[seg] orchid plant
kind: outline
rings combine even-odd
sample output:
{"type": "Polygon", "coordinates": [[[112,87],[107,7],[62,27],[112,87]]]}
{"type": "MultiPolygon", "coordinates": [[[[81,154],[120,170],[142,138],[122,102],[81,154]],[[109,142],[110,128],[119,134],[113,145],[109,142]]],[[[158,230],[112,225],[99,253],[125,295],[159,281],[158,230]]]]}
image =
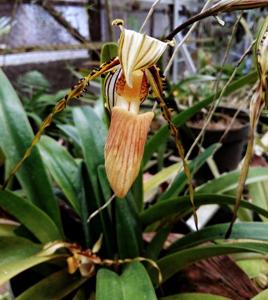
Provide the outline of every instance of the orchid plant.
{"type": "MultiPolygon", "coordinates": [[[[193,234],[193,239],[189,242],[186,237],[168,250],[168,255],[159,257],[171,225],[192,210],[197,228],[197,220],[194,201],[199,205],[213,202],[214,195],[194,193],[192,181],[192,170],[185,158],[184,150],[179,138],[178,125],[181,117],[185,121],[186,117],[181,114],[175,120],[165,102],[164,93],[164,80],[157,63],[168,47],[173,45],[172,37],[183,28],[205,17],[227,11],[267,6],[266,1],[251,1],[220,1],[215,5],[187,21],[169,35],[169,41],[162,41],[142,33],[125,28],[123,20],[116,20],[112,23],[120,28],[121,33],[118,44],[118,52],[116,57],[106,62],[76,83],[66,96],[60,100],[42,124],[22,158],[14,167],[9,174],[0,191],[0,206],[20,221],[40,243],[29,242],[25,237],[9,236],[2,238],[3,248],[0,247],[0,256],[7,248],[12,260],[0,261],[0,283],[38,264],[56,260],[68,266],[68,275],[65,269],[49,275],[49,280],[45,280],[30,288],[17,298],[24,300],[51,291],[43,289],[51,282],[60,295],[57,299],[61,299],[71,292],[82,286],[73,299],[85,299],[79,295],[84,292],[83,284],[97,273],[96,300],[111,299],[109,284],[100,288],[99,282],[111,282],[115,285],[110,290],[120,290],[121,296],[113,299],[141,299],[146,291],[149,296],[143,299],[154,300],[156,296],[149,274],[157,288],[162,280],[166,281],[182,268],[199,259],[221,254],[243,252],[268,252],[268,245],[255,242],[236,242],[202,246],[202,251],[196,246],[215,239],[204,230],[193,234]],[[63,147],[48,138],[41,140],[42,153],[48,161],[54,177],[58,179],[65,167],[65,162],[56,162],[61,166],[57,169],[53,149],[62,156],[72,171],[64,173],[64,178],[74,189],[61,185],[76,215],[80,216],[87,239],[83,246],[68,240],[64,235],[57,205],[51,201],[53,194],[45,171],[30,174],[38,182],[38,175],[46,183],[47,190],[39,191],[38,186],[31,186],[27,195],[35,200],[31,202],[8,190],[11,180],[31,156],[37,157],[36,163],[42,170],[41,157],[35,147],[44,131],[51,123],[54,116],[64,110],[71,101],[79,98],[86,92],[90,81],[105,74],[104,88],[106,101],[106,107],[110,114],[110,124],[105,144],[96,149],[104,156],[105,171],[103,170],[101,158],[97,170],[92,167],[91,171],[96,172],[99,180],[96,184],[88,184],[87,178],[88,174],[83,173],[83,161],[78,167],[76,162],[63,147]],[[174,193],[165,197],[146,211],[139,210],[138,216],[125,215],[131,210],[127,207],[133,205],[130,191],[140,171],[148,133],[153,119],[155,106],[152,111],[141,112],[141,106],[150,90],[162,113],[175,140],[176,148],[182,161],[184,177],[188,183],[188,196],[177,196],[185,187],[180,180],[181,188],[174,187],[174,193]],[[92,199],[85,204],[86,187],[99,197],[99,186],[105,199],[117,197],[116,206],[106,212],[114,222],[113,209],[125,205],[116,221],[125,217],[124,222],[116,224],[118,237],[109,238],[113,233],[110,227],[111,223],[106,224],[103,210],[110,201],[104,205],[99,201],[93,211],[87,207],[92,199]],[[129,252],[120,253],[126,238],[132,242],[138,236],[142,240],[141,226],[145,228],[151,226],[159,230],[147,249],[140,249],[139,242],[131,244],[129,252]],[[108,249],[104,258],[101,253],[102,237],[93,245],[93,237],[88,238],[92,226],[103,230],[104,247],[108,249]],[[142,292],[135,286],[135,296],[130,296],[134,285],[126,291],[129,281],[137,283],[142,292]],[[72,173],[78,174],[76,182],[77,186],[72,186],[72,173]],[[116,253],[110,251],[116,238],[118,243],[116,253]],[[122,237],[118,233],[122,229],[130,231],[122,237]],[[95,224],[89,223],[96,214],[99,218],[95,224]],[[76,196],[81,198],[81,208],[74,200],[76,196]],[[42,198],[42,205],[35,205],[39,200],[36,194],[42,198]],[[117,276],[118,269],[123,272],[121,277],[117,276]],[[133,269],[138,275],[132,279],[133,269]],[[110,186],[115,196],[110,197],[110,186]],[[145,262],[147,270],[139,263],[145,262]],[[108,188],[105,181],[107,174],[108,188]],[[86,215],[90,210],[90,218],[86,215]],[[129,297],[123,298],[126,293],[129,297]],[[21,215],[19,209],[23,211],[21,215]]],[[[267,50],[267,19],[257,41],[257,59],[259,71],[259,87],[252,102],[252,123],[253,133],[256,126],[256,122],[266,100],[267,74],[266,54],[267,50]]],[[[0,100],[0,121],[16,116],[21,107],[15,103],[13,112],[9,104],[0,100]],[[5,118],[8,111],[12,111],[9,118],[5,118]]],[[[262,239],[263,226],[259,231],[245,223],[246,230],[239,232],[244,239],[262,239]]],[[[85,122],[98,124],[95,128],[101,127],[99,119],[89,110],[81,109],[76,115],[90,117],[85,122]]],[[[218,146],[213,145],[194,161],[192,165],[204,163],[211,156],[218,146]]],[[[236,202],[235,215],[240,203],[241,189],[245,182],[248,166],[246,163],[241,176],[236,202]]],[[[213,232],[216,240],[221,239],[229,225],[225,223],[213,232]]],[[[216,201],[231,205],[235,202],[235,197],[223,196],[216,201]]],[[[267,212],[242,201],[242,205],[266,216],[267,212]]],[[[23,130],[19,127],[10,138],[15,137],[14,145],[8,149],[15,149],[18,143],[17,138],[23,130]]],[[[12,89],[1,72],[0,79],[6,82],[0,89],[12,89]]],[[[196,107],[190,108],[189,117],[202,107],[199,103],[196,107]]],[[[5,155],[9,155],[4,141],[1,146],[5,155]]],[[[23,188],[29,183],[17,176],[23,188]]],[[[100,134],[94,140],[95,144],[105,136],[100,134]]],[[[5,128],[0,133],[4,134],[10,127],[5,128]]],[[[90,152],[90,158],[94,159],[94,153],[90,152]]],[[[203,106],[212,102],[203,101],[203,106]]],[[[241,237],[236,233],[233,238],[241,237]]]]}

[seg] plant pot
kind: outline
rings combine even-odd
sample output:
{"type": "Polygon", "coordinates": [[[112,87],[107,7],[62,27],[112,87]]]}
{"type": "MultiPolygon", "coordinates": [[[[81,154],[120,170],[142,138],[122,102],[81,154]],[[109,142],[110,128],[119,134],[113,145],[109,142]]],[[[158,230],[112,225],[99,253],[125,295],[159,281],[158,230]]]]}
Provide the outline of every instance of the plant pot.
{"type": "MultiPolygon", "coordinates": [[[[212,144],[220,142],[222,144],[221,148],[217,151],[213,157],[220,173],[228,172],[237,168],[238,165],[242,158],[246,143],[247,143],[249,131],[249,116],[247,112],[243,111],[239,112],[233,123],[232,120],[237,110],[233,108],[222,107],[218,107],[209,125],[205,131],[202,146],[205,148],[212,144]]],[[[186,151],[188,150],[202,129],[206,121],[207,117],[201,111],[187,122],[185,127],[181,131],[181,137],[186,151]]],[[[196,179],[203,181],[211,179],[213,176],[208,166],[203,166],[197,173],[196,179]]],[[[190,158],[194,158],[199,153],[199,148],[195,147],[190,158]]]]}

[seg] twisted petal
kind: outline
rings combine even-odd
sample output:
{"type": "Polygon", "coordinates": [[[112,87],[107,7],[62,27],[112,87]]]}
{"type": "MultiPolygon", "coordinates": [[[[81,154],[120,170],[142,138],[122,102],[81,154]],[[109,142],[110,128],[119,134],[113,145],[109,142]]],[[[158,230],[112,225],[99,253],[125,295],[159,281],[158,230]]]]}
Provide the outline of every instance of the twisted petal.
{"type": "Polygon", "coordinates": [[[114,107],[112,110],[112,115],[111,124],[105,148],[105,164],[107,176],[111,186],[116,196],[122,198],[126,195],[137,176],[139,172],[140,166],[144,151],[144,147],[150,125],[155,113],[149,112],[139,115],[129,111],[127,111],[119,107],[114,107]]]}
{"type": "Polygon", "coordinates": [[[160,58],[167,47],[167,43],[161,41],[143,34],[130,30],[122,28],[122,31],[119,42],[119,58],[128,86],[132,87],[132,75],[134,71],[138,70],[142,70],[150,67],[154,65],[160,58]]]}

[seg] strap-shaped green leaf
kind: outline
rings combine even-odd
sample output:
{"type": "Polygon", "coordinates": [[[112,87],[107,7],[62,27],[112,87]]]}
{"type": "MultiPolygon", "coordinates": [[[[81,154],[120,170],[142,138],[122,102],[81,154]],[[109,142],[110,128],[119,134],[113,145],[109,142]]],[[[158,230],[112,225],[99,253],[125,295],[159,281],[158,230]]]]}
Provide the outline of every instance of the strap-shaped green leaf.
{"type": "MultiPolygon", "coordinates": [[[[86,194],[88,210],[88,216],[102,206],[107,199],[104,199],[101,191],[101,187],[98,176],[98,167],[104,164],[104,147],[107,131],[103,123],[91,107],[87,106],[77,108],[73,109],[73,114],[75,125],[78,130],[79,137],[81,141],[82,150],[90,182],[91,193],[86,194]]],[[[91,236],[94,241],[99,238],[100,234],[103,234],[103,239],[104,241],[102,250],[106,251],[106,256],[112,256],[112,250],[110,246],[110,238],[112,235],[112,225],[107,210],[103,210],[91,221],[90,226],[93,234],[91,236]]]]}
{"type": "MultiPolygon", "coordinates": [[[[240,171],[238,170],[239,171],[234,171],[224,174],[219,177],[208,182],[197,188],[197,193],[199,194],[204,193],[208,194],[211,193],[220,194],[235,190],[237,188],[240,171]]],[[[268,179],[268,169],[259,167],[249,168],[249,172],[246,180],[246,184],[251,184],[255,182],[260,182],[268,179]]]]}
{"type": "Polygon", "coordinates": [[[80,186],[79,175],[79,167],[74,158],[70,155],[66,149],[54,140],[47,136],[43,136],[40,141],[38,146],[40,150],[46,166],[56,182],[63,191],[66,197],[73,208],[81,216],[78,197],[81,190],[80,186]]]}
{"type": "MultiPolygon", "coordinates": [[[[225,234],[229,224],[218,224],[216,225],[210,226],[193,233],[188,234],[184,237],[173,243],[168,249],[169,253],[171,253],[191,247],[199,245],[205,242],[216,240],[220,240],[224,239],[225,234]]],[[[241,222],[234,225],[232,232],[229,239],[247,239],[264,241],[268,241],[268,224],[260,222],[241,222]]]]}
{"type": "Polygon", "coordinates": [[[43,247],[33,243],[23,238],[15,237],[1,237],[0,258],[0,286],[7,281],[23,271],[43,262],[59,257],[55,255],[53,256],[39,256],[37,255],[43,247]]]}
{"type": "MultiPolygon", "coordinates": [[[[181,196],[157,203],[150,208],[145,211],[140,215],[143,225],[147,226],[155,222],[168,217],[175,214],[178,216],[185,214],[185,212],[191,212],[191,207],[188,196],[181,196]]],[[[195,196],[196,206],[198,207],[202,205],[210,204],[229,205],[235,205],[235,197],[222,195],[210,194],[196,194],[195,196]]],[[[268,211],[249,202],[244,200],[241,201],[241,206],[257,213],[266,217],[268,217],[268,211]]]]}
{"type": "Polygon", "coordinates": [[[253,243],[247,242],[249,243],[229,243],[199,247],[196,247],[180,251],[166,256],[158,261],[157,263],[162,273],[164,281],[168,279],[185,267],[199,260],[221,255],[226,255],[234,253],[244,253],[251,252],[256,253],[267,254],[268,250],[268,243],[261,243],[259,242],[253,243]]]}
{"type": "Polygon", "coordinates": [[[250,300],[264,300],[268,299],[268,289],[265,289],[265,290],[261,292],[253,298],[250,300]]]}
{"type": "Polygon", "coordinates": [[[69,294],[83,284],[88,278],[82,277],[79,273],[71,274],[73,275],[68,274],[67,270],[65,269],[60,271],[59,271],[48,276],[22,293],[22,294],[17,297],[16,300],[27,300],[31,299],[46,300],[51,299],[55,300],[59,300],[63,298],[69,294]]]}
{"type": "Polygon", "coordinates": [[[23,198],[18,196],[11,192],[7,191],[0,191],[0,207],[16,218],[22,224],[37,238],[40,242],[45,243],[63,238],[56,225],[50,217],[38,207],[23,198]]]}
{"type": "MultiPolygon", "coordinates": [[[[160,200],[163,200],[168,199],[174,196],[175,196],[181,192],[187,183],[187,178],[183,171],[182,171],[178,173],[178,174],[175,178],[172,183],[166,191],[161,195],[160,200]]],[[[200,168],[207,160],[210,157],[217,151],[220,146],[220,144],[213,144],[196,157],[194,160],[189,163],[189,167],[192,174],[193,174],[199,170],[200,168]]]]}
{"type": "MultiPolygon", "coordinates": [[[[8,172],[20,161],[33,138],[33,133],[25,112],[21,103],[15,91],[4,73],[0,69],[0,146],[5,154],[7,170],[8,172]]],[[[16,175],[19,181],[26,193],[29,199],[40,208],[46,212],[53,220],[59,228],[61,228],[61,224],[58,204],[57,203],[52,191],[52,188],[50,183],[39,151],[35,148],[31,155],[23,165],[16,175]]]]}
{"type": "Polygon", "coordinates": [[[130,193],[128,193],[127,197],[122,199],[116,198],[115,201],[116,229],[118,248],[120,258],[133,258],[137,257],[141,255],[142,241],[142,230],[137,208],[135,201],[130,193]]]}

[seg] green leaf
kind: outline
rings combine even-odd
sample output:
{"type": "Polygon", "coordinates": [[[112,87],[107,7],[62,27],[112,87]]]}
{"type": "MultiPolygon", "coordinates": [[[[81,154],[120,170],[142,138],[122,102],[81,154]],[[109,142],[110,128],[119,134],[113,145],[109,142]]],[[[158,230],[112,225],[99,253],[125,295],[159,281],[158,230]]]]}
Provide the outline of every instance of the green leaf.
{"type": "Polygon", "coordinates": [[[92,192],[91,191],[91,186],[89,189],[88,184],[89,184],[88,173],[85,165],[82,161],[79,165],[79,171],[81,187],[81,190],[79,194],[79,205],[81,213],[80,215],[85,239],[85,244],[87,248],[90,248],[95,241],[96,240],[91,240],[90,229],[90,225],[87,221],[89,214],[89,212],[87,200],[87,194],[92,192]]]}
{"type": "Polygon", "coordinates": [[[265,258],[258,257],[260,258],[246,257],[245,258],[239,259],[235,259],[236,264],[247,274],[250,279],[253,279],[259,276],[260,276],[268,274],[268,263],[265,259],[265,258]]]}
{"type": "Polygon", "coordinates": [[[51,86],[49,82],[45,77],[43,74],[36,70],[33,70],[23,74],[23,75],[18,76],[17,83],[24,91],[31,93],[43,92],[49,89],[51,86]]]}
{"type": "Polygon", "coordinates": [[[47,136],[43,136],[40,141],[39,146],[40,151],[43,159],[49,171],[58,185],[63,191],[66,197],[73,208],[80,216],[81,214],[79,203],[78,196],[81,190],[79,178],[79,169],[77,164],[73,157],[69,154],[67,150],[53,139],[47,136]]]}
{"type": "Polygon", "coordinates": [[[57,227],[50,217],[36,206],[31,203],[23,198],[18,196],[13,193],[6,191],[0,191],[0,207],[13,216],[20,222],[41,242],[45,243],[63,238],[57,227]]]}
{"type": "Polygon", "coordinates": [[[72,125],[62,124],[58,124],[57,126],[70,140],[76,144],[76,146],[81,147],[81,143],[77,128],[76,127],[72,125]]]}
{"type": "Polygon", "coordinates": [[[127,265],[123,272],[123,274],[121,277],[121,281],[124,288],[124,292],[125,298],[127,300],[129,299],[134,300],[146,299],[151,300],[157,300],[153,286],[149,276],[146,270],[142,264],[135,262],[137,263],[132,263],[127,265]]]}
{"type": "MultiPolygon", "coordinates": [[[[0,70],[0,146],[5,154],[7,170],[9,171],[20,161],[31,142],[34,136],[25,112],[21,103],[13,88],[4,73],[0,70]]],[[[16,175],[21,185],[26,192],[30,200],[49,215],[57,225],[60,228],[62,228],[60,219],[59,208],[55,198],[53,194],[51,185],[49,181],[39,152],[37,148],[35,148],[31,155],[23,165],[16,175]]]]}
{"type": "Polygon", "coordinates": [[[0,258],[1,256],[0,262],[0,266],[18,260],[22,259],[27,258],[27,257],[37,253],[42,249],[42,246],[38,244],[35,244],[26,239],[18,237],[1,237],[0,258]]]}
{"type": "Polygon", "coordinates": [[[154,190],[158,188],[161,184],[167,181],[177,173],[178,173],[179,170],[181,170],[182,164],[180,163],[177,163],[173,164],[168,167],[164,168],[160,171],[152,176],[148,179],[146,179],[143,185],[144,187],[145,199],[149,199],[151,195],[152,195],[154,190]]]}
{"type": "Polygon", "coordinates": [[[21,272],[43,262],[44,262],[55,258],[59,256],[39,256],[37,255],[43,247],[33,243],[23,238],[15,237],[1,237],[0,258],[0,285],[1,285],[21,272]]]}
{"type": "MultiPolygon", "coordinates": [[[[106,202],[110,200],[113,195],[113,193],[110,187],[110,186],[106,173],[105,167],[104,165],[100,165],[98,168],[98,176],[100,183],[103,197],[105,201],[106,202]]],[[[111,249],[115,249],[115,243],[116,239],[114,230],[111,230],[109,234],[110,235],[109,246],[111,249]]],[[[114,199],[112,203],[106,208],[105,209],[108,213],[111,220],[113,219],[114,215],[112,212],[112,208],[114,208],[114,201],[117,201],[114,199]]],[[[114,250],[111,253],[113,256],[114,250]]],[[[114,225],[113,228],[115,227],[114,225]]]]}
{"type": "Polygon", "coordinates": [[[101,63],[104,63],[113,59],[118,55],[118,44],[116,43],[106,43],[102,46],[101,53],[101,63]]]}
{"type": "Polygon", "coordinates": [[[88,107],[75,108],[73,112],[74,120],[81,140],[83,152],[88,171],[94,192],[98,202],[100,202],[98,175],[96,171],[99,165],[104,165],[104,148],[107,131],[100,119],[98,118],[93,109],[87,106],[88,107]]]}
{"type": "MultiPolygon", "coordinates": [[[[99,166],[104,165],[104,147],[107,131],[102,121],[98,117],[92,108],[88,106],[78,107],[73,110],[73,115],[75,124],[78,130],[79,136],[81,141],[82,149],[91,185],[92,192],[87,197],[89,211],[89,215],[94,211],[101,207],[105,202],[102,196],[100,184],[97,171],[99,166]]],[[[94,227],[94,238],[98,238],[103,232],[104,242],[104,248],[109,252],[107,255],[112,256],[112,251],[110,243],[110,236],[112,236],[112,227],[107,210],[102,210],[92,221],[91,226],[94,227]]]]}
{"type": "Polygon", "coordinates": [[[97,274],[96,300],[109,300],[113,299],[120,300],[157,300],[154,289],[152,285],[151,281],[145,269],[141,263],[132,263],[127,265],[123,272],[123,273],[120,277],[115,273],[106,269],[100,269],[97,274]]]}
{"type": "Polygon", "coordinates": [[[136,206],[135,205],[135,200],[132,198],[130,192],[126,198],[121,199],[117,198],[115,200],[116,227],[118,249],[120,258],[134,258],[140,256],[142,245],[142,233],[141,226],[136,206]]]}
{"type": "Polygon", "coordinates": [[[18,229],[19,223],[11,221],[6,219],[1,219],[0,217],[0,237],[3,236],[16,236],[15,232],[14,232],[17,227],[18,229]]]}
{"type": "MultiPolygon", "coordinates": [[[[166,191],[160,196],[160,200],[165,200],[174,196],[175,196],[181,192],[187,183],[187,178],[184,172],[179,172],[179,173],[175,178],[172,183],[166,191]]],[[[200,154],[192,161],[189,163],[189,167],[192,174],[193,174],[198,171],[201,166],[206,162],[208,158],[214,154],[219,148],[221,144],[213,144],[206,149],[200,154]]]]}
{"type": "Polygon", "coordinates": [[[16,300],[27,300],[31,299],[46,300],[51,299],[55,300],[59,300],[63,298],[69,294],[83,284],[88,278],[83,277],[78,273],[72,275],[68,274],[67,270],[63,270],[59,271],[50,275],[46,277],[42,280],[28,289],[17,297],[16,300]]]}
{"type": "MultiPolygon", "coordinates": [[[[159,147],[166,142],[170,134],[169,133],[168,125],[164,125],[150,138],[146,145],[144,155],[143,162],[145,166],[150,159],[153,153],[156,152],[159,147]]],[[[216,99],[220,96],[221,90],[216,95],[212,95],[189,108],[182,112],[178,114],[172,119],[175,125],[178,127],[182,126],[185,122],[193,116],[199,111],[210,104],[216,99]]],[[[257,79],[257,73],[258,72],[254,71],[234,82],[228,86],[223,96],[227,96],[233,92],[247,85],[254,84],[257,79]]]]}
{"type": "Polygon", "coordinates": [[[159,299],[161,300],[230,300],[232,299],[216,295],[209,294],[203,293],[182,293],[184,294],[179,294],[166,297],[162,298],[159,299]]]}
{"type": "MultiPolygon", "coordinates": [[[[217,240],[225,238],[225,234],[227,229],[228,229],[229,223],[224,224],[219,224],[207,227],[196,232],[191,233],[180,239],[172,244],[168,249],[169,253],[195,246],[201,244],[205,242],[217,240]]],[[[242,223],[238,223],[234,225],[232,232],[229,239],[248,239],[257,240],[268,241],[268,224],[263,223],[259,222],[244,222],[242,223]]]]}
{"type": "Polygon", "coordinates": [[[135,201],[137,208],[137,209],[140,213],[143,209],[144,207],[144,197],[143,180],[143,172],[142,167],[141,167],[138,175],[131,188],[131,192],[135,201]]]}
{"type": "Polygon", "coordinates": [[[110,199],[111,196],[112,198],[112,191],[110,187],[108,179],[106,174],[105,167],[104,165],[100,165],[98,168],[98,176],[100,183],[103,196],[106,201],[110,199]]]}
{"type": "Polygon", "coordinates": [[[156,234],[152,240],[149,244],[146,250],[146,254],[145,257],[150,259],[155,260],[158,258],[160,253],[163,249],[164,244],[167,239],[168,236],[172,227],[170,226],[163,226],[163,227],[159,229],[159,230],[156,234]]]}
{"type": "MultiPolygon", "coordinates": [[[[268,210],[268,180],[267,180],[260,182],[256,182],[252,184],[249,185],[249,189],[250,197],[251,198],[253,203],[258,206],[267,210],[268,210]]],[[[267,222],[268,220],[266,217],[262,216],[259,217],[264,221],[267,222]]]]}
{"type": "Polygon", "coordinates": [[[239,253],[254,252],[263,254],[267,254],[268,250],[268,243],[261,243],[259,242],[255,243],[251,243],[230,243],[215,245],[204,246],[200,247],[196,247],[184,250],[166,256],[158,261],[157,263],[162,273],[164,281],[168,279],[185,267],[199,260],[221,255],[227,255],[235,253],[239,253]]]}
{"type": "MultiPolygon", "coordinates": [[[[169,216],[173,214],[180,215],[186,212],[191,211],[191,204],[188,196],[182,196],[178,197],[164,201],[159,202],[154,205],[150,208],[145,211],[140,215],[143,225],[147,226],[153,223],[169,216]]],[[[203,205],[209,204],[230,205],[235,205],[235,197],[222,195],[208,194],[195,194],[195,201],[196,207],[203,205]]],[[[241,202],[241,207],[249,209],[261,215],[268,217],[268,211],[261,208],[247,201],[243,200],[241,202]]]]}
{"type": "Polygon", "coordinates": [[[261,292],[257,295],[250,300],[267,300],[268,298],[268,289],[265,290],[261,292]]]}
{"type": "MultiPolygon", "coordinates": [[[[240,171],[233,171],[226,174],[224,174],[217,178],[208,182],[197,188],[197,193],[199,194],[203,193],[210,194],[214,193],[216,194],[220,194],[232,191],[236,189],[238,185],[238,182],[240,171]]],[[[268,170],[265,168],[259,167],[249,168],[248,178],[247,176],[246,184],[251,184],[257,182],[264,181],[268,179],[268,170]]]]}
{"type": "Polygon", "coordinates": [[[100,269],[97,274],[96,293],[96,300],[108,300],[113,299],[120,300],[124,300],[123,289],[121,285],[120,278],[116,273],[107,269],[100,269]]]}
{"type": "Polygon", "coordinates": [[[90,300],[91,298],[86,297],[85,290],[83,287],[81,288],[80,288],[72,299],[73,300],[90,300]]]}

